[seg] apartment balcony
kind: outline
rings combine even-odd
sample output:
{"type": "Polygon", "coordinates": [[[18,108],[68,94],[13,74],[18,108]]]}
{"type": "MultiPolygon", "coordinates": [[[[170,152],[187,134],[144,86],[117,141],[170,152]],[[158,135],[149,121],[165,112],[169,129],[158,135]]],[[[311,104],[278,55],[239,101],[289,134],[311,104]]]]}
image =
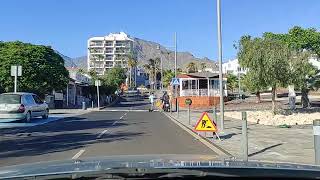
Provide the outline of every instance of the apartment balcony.
{"type": "Polygon", "coordinates": [[[90,54],[104,54],[104,52],[102,51],[94,51],[90,52],[90,54]]]}
{"type": "Polygon", "coordinates": [[[90,47],[103,47],[103,43],[90,43],[90,47]]]}
{"type": "Polygon", "coordinates": [[[105,43],[105,47],[114,47],[113,43],[105,43]]]}
{"type": "Polygon", "coordinates": [[[127,54],[128,52],[129,51],[117,50],[116,49],[115,54],[127,54]]]}

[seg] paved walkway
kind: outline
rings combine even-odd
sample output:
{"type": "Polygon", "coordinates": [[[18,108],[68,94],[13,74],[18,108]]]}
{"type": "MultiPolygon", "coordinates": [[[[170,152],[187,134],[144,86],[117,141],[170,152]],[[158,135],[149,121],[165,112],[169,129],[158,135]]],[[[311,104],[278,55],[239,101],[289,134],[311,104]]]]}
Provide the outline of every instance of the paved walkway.
{"type": "MultiPolygon", "coordinates": [[[[249,160],[258,160],[282,162],[292,162],[299,163],[314,164],[313,134],[312,125],[297,126],[293,126],[290,128],[282,128],[257,124],[255,124],[248,122],[248,136],[249,156],[249,160]]],[[[240,159],[242,158],[241,147],[241,117],[238,119],[232,119],[225,116],[224,132],[220,134],[221,141],[212,137],[207,137],[217,145],[232,154],[235,158],[240,159]]],[[[187,111],[180,111],[179,118],[176,112],[174,112],[170,115],[174,118],[190,128],[193,128],[197,121],[201,116],[202,112],[190,112],[191,122],[189,126],[188,121],[188,115],[187,111]]],[[[213,119],[213,115],[212,112],[208,115],[213,119]]],[[[218,120],[218,128],[220,127],[218,120]]]]}

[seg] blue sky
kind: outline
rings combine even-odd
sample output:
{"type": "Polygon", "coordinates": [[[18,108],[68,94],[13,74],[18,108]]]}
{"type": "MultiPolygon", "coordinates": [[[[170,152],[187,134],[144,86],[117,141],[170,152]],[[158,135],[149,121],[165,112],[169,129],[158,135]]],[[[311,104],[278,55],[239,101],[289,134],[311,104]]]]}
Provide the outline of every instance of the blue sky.
{"type": "MultiPolygon", "coordinates": [[[[0,7],[0,40],[5,41],[18,40],[38,44],[50,45],[67,56],[74,57],[85,55],[87,39],[92,36],[102,36],[114,32],[123,31],[135,37],[157,42],[166,46],[173,46],[173,33],[178,32],[178,51],[188,51],[199,57],[207,57],[217,60],[216,0],[80,0],[3,0],[0,7]]],[[[264,32],[269,31],[279,33],[287,32],[287,30],[295,25],[320,29],[320,0],[222,0],[223,60],[236,57],[236,51],[232,46],[244,34],[259,36],[264,32]]]]}

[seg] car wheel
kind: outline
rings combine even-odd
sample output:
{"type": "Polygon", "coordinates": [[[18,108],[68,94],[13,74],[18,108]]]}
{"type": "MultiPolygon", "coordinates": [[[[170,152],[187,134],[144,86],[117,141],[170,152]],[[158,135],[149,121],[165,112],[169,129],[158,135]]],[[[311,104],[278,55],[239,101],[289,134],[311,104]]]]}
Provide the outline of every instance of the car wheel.
{"type": "Polygon", "coordinates": [[[45,110],[45,114],[41,117],[44,119],[48,119],[49,111],[47,110],[45,110]]]}
{"type": "Polygon", "coordinates": [[[28,111],[24,120],[25,123],[27,123],[31,122],[31,113],[29,112],[28,111]]]}

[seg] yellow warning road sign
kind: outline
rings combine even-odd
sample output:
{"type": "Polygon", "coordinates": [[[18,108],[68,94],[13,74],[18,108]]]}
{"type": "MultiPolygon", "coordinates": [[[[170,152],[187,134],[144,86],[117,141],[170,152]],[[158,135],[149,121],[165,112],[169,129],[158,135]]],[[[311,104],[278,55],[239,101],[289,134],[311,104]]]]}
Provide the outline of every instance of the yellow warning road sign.
{"type": "Polygon", "coordinates": [[[212,121],[211,120],[208,115],[207,112],[203,112],[202,116],[201,117],[198,121],[194,129],[196,131],[200,131],[213,132],[217,132],[216,124],[212,121]]]}

